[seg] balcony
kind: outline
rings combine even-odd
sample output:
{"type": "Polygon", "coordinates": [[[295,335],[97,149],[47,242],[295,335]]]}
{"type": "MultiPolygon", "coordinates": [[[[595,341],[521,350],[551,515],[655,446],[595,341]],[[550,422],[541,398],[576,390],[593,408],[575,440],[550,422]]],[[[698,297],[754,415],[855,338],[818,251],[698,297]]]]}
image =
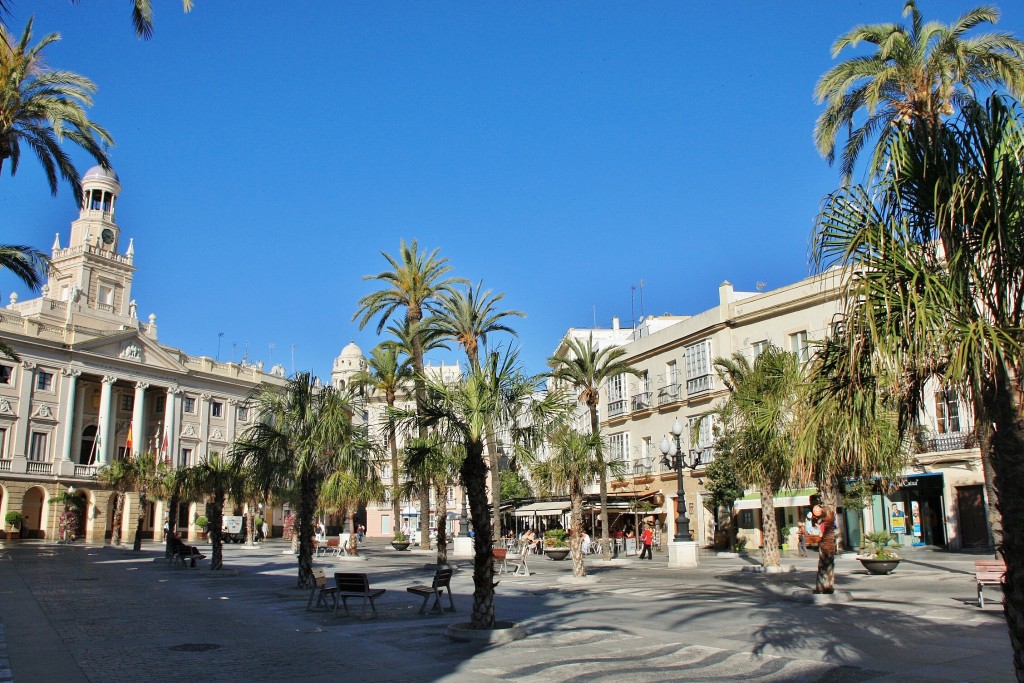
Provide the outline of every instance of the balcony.
{"type": "Polygon", "coordinates": [[[690,395],[711,390],[712,388],[712,375],[709,374],[687,380],[687,394],[690,395]]]}
{"type": "Polygon", "coordinates": [[[647,391],[633,395],[631,399],[631,410],[635,411],[649,408],[652,406],[651,399],[651,392],[647,391]]]}
{"type": "Polygon", "coordinates": [[[658,405],[661,406],[680,400],[681,396],[681,387],[678,383],[674,383],[659,388],[657,394],[658,405]]]}
{"type": "Polygon", "coordinates": [[[608,406],[608,414],[609,418],[619,416],[625,414],[627,409],[627,402],[624,400],[619,400],[615,401],[609,401],[608,406]]]}
{"type": "Polygon", "coordinates": [[[12,460],[8,459],[0,459],[0,472],[11,472],[12,460]]]}
{"type": "Polygon", "coordinates": [[[977,440],[973,431],[942,433],[921,431],[915,436],[919,452],[924,453],[964,450],[978,447],[977,440]]]}
{"type": "Polygon", "coordinates": [[[84,465],[76,464],[74,470],[74,476],[77,478],[95,478],[99,466],[95,465],[84,465]]]}
{"type": "Polygon", "coordinates": [[[53,471],[53,464],[49,462],[27,461],[26,466],[26,472],[29,474],[52,475],[53,471]]]}

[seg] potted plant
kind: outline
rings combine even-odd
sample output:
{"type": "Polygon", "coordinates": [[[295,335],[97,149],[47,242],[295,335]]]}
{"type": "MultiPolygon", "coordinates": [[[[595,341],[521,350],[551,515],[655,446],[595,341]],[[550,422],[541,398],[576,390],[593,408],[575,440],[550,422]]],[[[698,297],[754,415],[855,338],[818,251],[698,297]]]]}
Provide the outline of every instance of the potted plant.
{"type": "Polygon", "coordinates": [[[396,531],[392,543],[393,548],[399,551],[404,551],[408,549],[410,543],[405,533],[401,531],[396,531]]]}
{"type": "Polygon", "coordinates": [[[195,519],[194,525],[197,529],[199,533],[200,537],[205,538],[205,537],[209,523],[208,517],[201,515],[195,519]]]}
{"type": "Polygon", "coordinates": [[[885,530],[865,535],[865,540],[871,549],[869,554],[857,556],[859,560],[869,573],[879,575],[887,574],[897,567],[901,559],[894,549],[901,547],[896,542],[896,537],[885,530]]]}
{"type": "Polygon", "coordinates": [[[544,553],[550,559],[558,561],[564,560],[569,555],[570,549],[566,540],[567,532],[562,529],[552,529],[545,532],[544,537],[544,553]]]}
{"type": "Polygon", "coordinates": [[[5,516],[5,523],[11,528],[7,533],[7,539],[17,539],[19,535],[20,526],[24,518],[23,514],[19,511],[9,511],[5,516]]]}

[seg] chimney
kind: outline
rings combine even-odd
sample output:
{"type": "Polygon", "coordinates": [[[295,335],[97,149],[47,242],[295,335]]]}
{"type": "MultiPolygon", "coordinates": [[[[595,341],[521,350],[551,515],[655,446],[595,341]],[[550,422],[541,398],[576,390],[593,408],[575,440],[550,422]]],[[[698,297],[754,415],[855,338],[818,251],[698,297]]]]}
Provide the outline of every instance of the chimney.
{"type": "Polygon", "coordinates": [[[613,330],[617,332],[620,328],[620,321],[618,316],[613,316],[612,322],[613,330]]]}

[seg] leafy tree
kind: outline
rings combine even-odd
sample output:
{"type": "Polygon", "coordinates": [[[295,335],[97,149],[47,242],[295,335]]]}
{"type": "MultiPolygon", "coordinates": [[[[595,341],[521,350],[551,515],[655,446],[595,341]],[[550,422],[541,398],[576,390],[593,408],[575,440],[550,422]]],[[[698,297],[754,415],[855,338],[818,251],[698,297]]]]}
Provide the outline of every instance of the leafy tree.
{"type": "Polygon", "coordinates": [[[907,0],[902,16],[911,18],[910,27],[899,24],[875,24],[858,26],[837,39],[832,48],[832,57],[836,58],[847,48],[856,48],[862,41],[876,47],[872,55],[854,57],[836,65],[821,77],[815,89],[815,98],[827,105],[815,124],[814,139],[819,150],[831,164],[834,160],[837,135],[844,129],[848,132],[842,156],[841,171],[845,179],[851,178],[858,154],[872,137],[878,137],[872,161],[872,168],[881,168],[885,147],[899,122],[912,122],[926,130],[938,129],[941,121],[974,100],[976,89],[1005,87],[1016,97],[1024,96],[1024,43],[1005,33],[990,33],[968,37],[966,33],[979,25],[997,23],[1001,15],[995,7],[979,7],[971,10],[948,26],[938,22],[925,22],[914,0],[907,0]]]}
{"type": "Polygon", "coordinates": [[[865,348],[879,366],[889,369],[890,392],[899,398],[899,434],[912,436],[927,381],[934,377],[972,400],[996,544],[1007,563],[1004,604],[1018,677],[1024,678],[1024,426],[1020,393],[1024,320],[1024,261],[1022,225],[1024,194],[1019,161],[1024,155],[1024,127],[1019,104],[992,96],[985,107],[968,105],[958,118],[927,134],[912,126],[902,125],[887,148],[885,170],[867,186],[846,187],[827,197],[814,236],[816,263],[821,270],[842,265],[851,273],[841,325],[847,365],[862,356],[865,348]]]}
{"type": "MultiPolygon", "coordinates": [[[[486,349],[488,335],[501,331],[517,337],[517,332],[503,321],[508,318],[515,317],[524,318],[526,314],[516,310],[498,310],[497,306],[504,297],[504,293],[493,294],[491,289],[483,290],[482,280],[476,286],[440,295],[441,311],[437,319],[437,326],[441,333],[452,337],[465,352],[470,365],[478,370],[481,344],[486,349]]],[[[487,451],[490,468],[492,500],[492,525],[496,543],[501,537],[501,483],[498,451],[493,424],[489,429],[487,437],[487,451]]]]}
{"type": "Polygon", "coordinates": [[[774,493],[791,478],[791,457],[793,442],[792,425],[801,379],[797,355],[770,345],[751,362],[741,353],[737,352],[730,358],[716,358],[714,366],[731,394],[728,400],[731,422],[722,425],[731,431],[733,463],[742,482],[760,491],[763,539],[762,560],[765,567],[781,567],[778,531],[775,514],[774,493]]]}
{"type": "Polygon", "coordinates": [[[533,492],[528,481],[519,471],[510,469],[501,470],[501,477],[500,488],[502,500],[510,500],[529,497],[533,495],[533,492]]]}
{"type": "Polygon", "coordinates": [[[70,158],[60,145],[65,138],[88,152],[103,168],[109,168],[109,161],[100,143],[114,144],[108,132],[87,117],[85,107],[91,105],[96,86],[88,79],[74,72],[54,70],[46,66],[42,56],[43,49],[61,38],[58,33],[48,34],[35,47],[28,47],[32,37],[32,19],[17,41],[0,25],[0,172],[5,161],[10,161],[11,176],[16,175],[21,155],[21,145],[25,144],[35,153],[46,175],[52,194],[57,194],[58,174],[70,184],[77,201],[81,199],[80,177],[70,158]]]}
{"type": "Polygon", "coordinates": [[[305,588],[312,584],[312,538],[314,534],[313,518],[317,508],[323,481],[336,471],[345,470],[358,459],[364,442],[358,439],[351,418],[354,409],[349,398],[331,386],[321,386],[310,373],[297,373],[287,384],[283,391],[275,387],[266,387],[254,397],[256,422],[244,431],[232,446],[231,457],[238,463],[252,467],[255,480],[268,490],[284,489],[289,483],[297,492],[297,531],[299,540],[298,587],[305,588]]]}
{"type": "MultiPolygon", "coordinates": [[[[568,348],[565,355],[549,357],[548,362],[551,369],[549,376],[561,384],[572,388],[577,394],[577,401],[589,411],[592,434],[598,434],[600,426],[598,407],[600,399],[600,388],[610,379],[621,374],[639,376],[640,372],[621,359],[627,352],[620,347],[597,348],[591,335],[585,342],[569,336],[565,341],[568,348]]],[[[611,547],[609,539],[609,530],[607,496],[607,471],[602,467],[600,476],[601,526],[601,541],[604,560],[611,560],[611,547]]],[[[604,463],[603,447],[598,441],[595,454],[599,463],[604,463]]]]}
{"type": "Polygon", "coordinates": [[[705,466],[705,488],[709,494],[706,500],[706,506],[717,518],[720,510],[725,507],[729,524],[729,548],[735,550],[737,545],[736,534],[736,524],[734,516],[735,501],[744,497],[745,491],[733,460],[735,456],[731,446],[732,433],[724,434],[714,442],[715,458],[705,466]]]}

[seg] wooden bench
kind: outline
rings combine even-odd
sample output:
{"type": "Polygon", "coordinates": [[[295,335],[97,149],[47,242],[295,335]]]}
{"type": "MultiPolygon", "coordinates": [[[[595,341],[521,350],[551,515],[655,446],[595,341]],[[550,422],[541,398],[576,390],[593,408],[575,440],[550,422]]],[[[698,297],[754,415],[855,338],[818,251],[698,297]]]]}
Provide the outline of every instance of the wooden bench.
{"type": "Polygon", "coordinates": [[[977,585],[978,604],[980,608],[984,608],[984,598],[983,587],[986,585],[1003,585],[1006,569],[1004,560],[999,559],[997,560],[979,560],[975,562],[975,578],[977,585]]]}
{"type": "Polygon", "coordinates": [[[197,567],[196,560],[205,559],[206,556],[200,553],[196,547],[185,544],[181,544],[172,548],[171,554],[169,558],[170,564],[175,567],[188,567],[190,563],[193,568],[197,567]]]}
{"type": "Polygon", "coordinates": [[[328,600],[333,601],[333,608],[336,612],[337,606],[337,586],[328,586],[328,580],[324,571],[315,567],[312,571],[313,581],[306,609],[319,608],[322,604],[326,609],[328,600]],[[317,598],[315,608],[313,605],[313,600],[314,596],[317,598]]]}
{"type": "Polygon", "coordinates": [[[335,538],[326,539],[326,542],[314,540],[314,548],[316,556],[320,556],[322,551],[324,556],[333,554],[334,556],[340,555],[341,551],[339,539],[335,538]]]}
{"type": "MultiPolygon", "coordinates": [[[[367,573],[344,573],[340,572],[334,574],[337,593],[344,607],[346,613],[348,615],[347,598],[362,598],[360,617],[365,617],[365,607],[368,601],[374,614],[372,615],[377,616],[374,600],[385,593],[386,589],[370,589],[367,573]]],[[[335,616],[337,612],[337,601],[335,607],[335,616]]]]}
{"type": "Polygon", "coordinates": [[[415,585],[407,588],[407,592],[423,596],[423,602],[419,611],[421,615],[427,613],[427,605],[431,597],[435,599],[430,611],[435,613],[442,614],[446,611],[454,612],[456,611],[450,586],[453,570],[446,568],[440,568],[436,571],[431,586],[415,585]],[[450,605],[447,610],[441,605],[441,598],[447,589],[450,605]]]}

